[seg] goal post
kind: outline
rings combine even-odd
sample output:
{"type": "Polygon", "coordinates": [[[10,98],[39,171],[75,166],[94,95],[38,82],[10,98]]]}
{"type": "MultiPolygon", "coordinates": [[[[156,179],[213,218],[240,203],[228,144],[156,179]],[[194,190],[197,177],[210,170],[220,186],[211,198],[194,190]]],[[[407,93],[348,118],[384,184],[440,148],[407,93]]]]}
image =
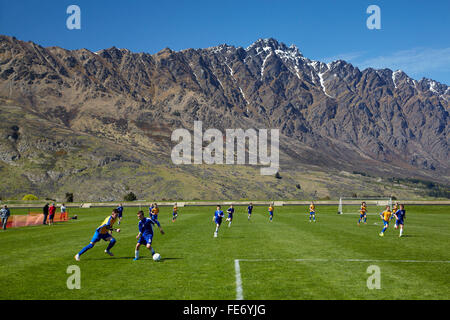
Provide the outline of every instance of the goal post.
{"type": "Polygon", "coordinates": [[[337,214],[355,214],[359,213],[360,206],[363,201],[365,202],[368,208],[368,212],[375,213],[381,212],[388,204],[392,208],[392,197],[366,197],[362,198],[348,197],[340,197],[339,200],[337,214]],[[371,210],[374,206],[376,210],[371,210]]]}

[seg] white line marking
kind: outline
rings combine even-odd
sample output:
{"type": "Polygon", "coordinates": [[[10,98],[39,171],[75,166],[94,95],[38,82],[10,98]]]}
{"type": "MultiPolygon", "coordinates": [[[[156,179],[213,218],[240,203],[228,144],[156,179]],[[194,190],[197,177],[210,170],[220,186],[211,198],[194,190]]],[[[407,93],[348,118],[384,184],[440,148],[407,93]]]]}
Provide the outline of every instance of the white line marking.
{"type": "Polygon", "coordinates": [[[394,260],[372,259],[240,259],[235,261],[255,262],[274,261],[284,261],[307,262],[383,262],[414,263],[450,263],[450,260],[394,260]]]}
{"type": "Polygon", "coordinates": [[[450,263],[450,261],[446,260],[393,260],[371,259],[322,259],[316,258],[318,259],[235,259],[236,290],[236,300],[243,300],[243,294],[242,281],[240,269],[240,261],[249,262],[255,262],[278,261],[282,261],[305,262],[375,262],[408,263],[450,263]]]}
{"type": "Polygon", "coordinates": [[[243,293],[241,276],[240,269],[239,259],[236,259],[235,261],[235,265],[236,283],[236,300],[243,300],[243,293]]]}

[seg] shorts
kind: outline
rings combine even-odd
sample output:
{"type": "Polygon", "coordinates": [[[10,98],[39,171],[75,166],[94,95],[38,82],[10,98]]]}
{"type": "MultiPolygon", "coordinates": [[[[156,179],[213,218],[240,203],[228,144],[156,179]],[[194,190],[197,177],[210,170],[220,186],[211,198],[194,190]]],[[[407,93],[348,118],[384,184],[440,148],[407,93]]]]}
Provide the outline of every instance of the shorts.
{"type": "Polygon", "coordinates": [[[177,212],[173,212],[173,215],[174,217],[177,216],[177,212]]]}
{"type": "Polygon", "coordinates": [[[233,219],[233,215],[228,215],[228,219],[231,221],[233,219]]]}
{"type": "Polygon", "coordinates": [[[118,218],[122,218],[123,214],[124,213],[120,212],[118,214],[118,218]]]}
{"type": "Polygon", "coordinates": [[[151,246],[153,235],[154,234],[142,234],[140,238],[138,239],[138,243],[142,245],[145,245],[150,244],[151,246]]]}
{"type": "Polygon", "coordinates": [[[269,215],[272,216],[273,216],[274,213],[273,212],[269,212],[269,215]]]}
{"type": "Polygon", "coordinates": [[[404,220],[402,219],[400,219],[396,221],[396,225],[404,225],[404,220]]]}
{"type": "Polygon", "coordinates": [[[384,226],[388,226],[389,225],[389,221],[384,221],[383,219],[383,222],[384,226]]]}
{"type": "Polygon", "coordinates": [[[53,215],[49,215],[48,219],[51,221],[55,220],[54,219],[55,214],[51,214],[53,215]]]}
{"type": "Polygon", "coordinates": [[[215,219],[215,223],[218,225],[221,225],[222,221],[221,217],[220,219],[215,219]]]}
{"type": "Polygon", "coordinates": [[[313,215],[315,215],[315,213],[316,212],[312,211],[308,214],[313,215]]]}
{"type": "Polygon", "coordinates": [[[112,235],[108,233],[102,234],[97,231],[96,231],[93,237],[90,242],[95,243],[101,240],[107,241],[107,239],[112,238],[112,235]]]}

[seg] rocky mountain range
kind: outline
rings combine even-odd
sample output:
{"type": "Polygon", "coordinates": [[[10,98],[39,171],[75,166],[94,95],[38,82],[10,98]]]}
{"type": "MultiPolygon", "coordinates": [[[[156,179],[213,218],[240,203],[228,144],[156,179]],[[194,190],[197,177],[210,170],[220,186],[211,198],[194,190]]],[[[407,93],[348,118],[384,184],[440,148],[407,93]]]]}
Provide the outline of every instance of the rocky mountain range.
{"type": "Polygon", "coordinates": [[[177,52],[167,48],[155,54],[137,53],[114,47],[96,52],[83,49],[70,51],[57,47],[45,47],[8,36],[0,36],[0,176],[1,180],[0,197],[18,197],[26,193],[34,193],[41,197],[61,197],[66,192],[75,192],[75,198],[86,200],[118,200],[130,189],[142,199],[246,199],[334,197],[351,193],[365,194],[394,194],[411,197],[422,196],[417,187],[387,184],[389,176],[433,181],[448,187],[450,168],[448,143],[450,90],[447,85],[428,79],[415,80],[399,70],[369,68],[362,70],[342,60],[325,63],[305,58],[296,46],[288,46],[273,39],[260,39],[246,48],[224,45],[203,49],[188,49],[177,52]],[[171,133],[178,128],[193,129],[194,121],[203,121],[203,129],[214,128],[224,131],[229,128],[280,129],[280,178],[262,177],[254,166],[174,165],[169,155],[172,148],[171,133]]]}

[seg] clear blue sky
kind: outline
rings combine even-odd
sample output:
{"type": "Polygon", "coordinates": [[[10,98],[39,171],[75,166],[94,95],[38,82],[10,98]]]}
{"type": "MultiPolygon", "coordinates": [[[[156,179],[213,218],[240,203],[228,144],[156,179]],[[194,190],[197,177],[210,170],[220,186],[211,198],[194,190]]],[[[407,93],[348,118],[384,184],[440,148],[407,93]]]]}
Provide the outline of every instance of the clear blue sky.
{"type": "Polygon", "coordinates": [[[119,1],[105,0],[0,0],[0,34],[10,35],[26,41],[30,40],[44,46],[59,46],[69,49],[86,48],[93,51],[114,46],[138,52],[155,53],[166,47],[176,50],[208,47],[226,43],[232,45],[246,47],[259,38],[272,37],[289,45],[295,43],[306,57],[327,62],[340,57],[362,68],[367,67],[401,69],[416,79],[427,77],[450,85],[450,1],[391,0],[387,1],[371,0],[311,0],[279,1],[271,0],[207,0],[172,1],[140,0],[119,1]],[[68,30],[66,26],[67,6],[75,4],[81,8],[81,30],[68,30]],[[367,15],[366,10],[371,3],[381,7],[381,30],[369,30],[366,26],[367,15]]]}

